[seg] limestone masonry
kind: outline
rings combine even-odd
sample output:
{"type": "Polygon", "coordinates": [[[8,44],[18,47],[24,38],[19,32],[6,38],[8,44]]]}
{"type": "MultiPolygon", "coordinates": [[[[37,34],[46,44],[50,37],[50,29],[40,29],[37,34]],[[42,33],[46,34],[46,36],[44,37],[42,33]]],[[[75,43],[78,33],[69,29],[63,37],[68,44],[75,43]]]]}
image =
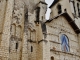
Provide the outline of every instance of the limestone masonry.
{"type": "Polygon", "coordinates": [[[80,60],[80,0],[54,0],[50,7],[49,8],[51,9],[50,18],[49,20],[46,20],[45,16],[47,9],[47,2],[46,4],[45,0],[0,0],[0,60],[80,60]]]}

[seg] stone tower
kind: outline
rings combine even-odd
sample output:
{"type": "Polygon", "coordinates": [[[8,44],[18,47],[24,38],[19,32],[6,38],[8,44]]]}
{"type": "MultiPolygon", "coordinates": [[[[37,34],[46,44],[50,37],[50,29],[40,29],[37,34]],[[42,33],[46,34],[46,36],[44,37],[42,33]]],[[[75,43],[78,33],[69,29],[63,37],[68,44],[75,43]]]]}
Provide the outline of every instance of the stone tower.
{"type": "Polygon", "coordinates": [[[45,20],[45,15],[47,8],[47,3],[46,5],[45,0],[30,0],[32,1],[28,0],[1,0],[0,3],[0,8],[1,6],[0,10],[1,14],[0,15],[0,59],[3,60],[10,60],[8,59],[13,60],[38,60],[37,56],[38,57],[40,58],[40,60],[44,59],[42,57],[43,51],[41,50],[43,49],[41,45],[39,45],[38,44],[39,40],[44,38],[42,37],[38,37],[43,34],[42,31],[41,26],[45,20]],[[41,52],[39,56],[37,55],[39,53],[38,50],[38,48],[41,52]],[[39,49],[39,46],[40,46],[41,49],[39,49]],[[40,32],[40,34],[37,33],[40,32]]]}

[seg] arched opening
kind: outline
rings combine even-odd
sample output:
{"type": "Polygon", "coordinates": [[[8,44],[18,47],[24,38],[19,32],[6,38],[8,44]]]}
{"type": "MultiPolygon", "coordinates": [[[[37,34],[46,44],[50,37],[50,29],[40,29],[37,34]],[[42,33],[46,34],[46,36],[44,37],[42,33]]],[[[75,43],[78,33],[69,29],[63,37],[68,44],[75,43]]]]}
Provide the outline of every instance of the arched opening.
{"type": "Polygon", "coordinates": [[[69,52],[70,48],[69,47],[69,41],[68,37],[64,34],[62,34],[61,37],[61,47],[62,51],[67,52],[69,52]]]}
{"type": "Polygon", "coordinates": [[[60,3],[57,7],[58,11],[58,14],[62,13],[62,9],[60,3]]]}
{"type": "Polygon", "coordinates": [[[54,57],[52,55],[51,60],[54,60],[54,57]]]}

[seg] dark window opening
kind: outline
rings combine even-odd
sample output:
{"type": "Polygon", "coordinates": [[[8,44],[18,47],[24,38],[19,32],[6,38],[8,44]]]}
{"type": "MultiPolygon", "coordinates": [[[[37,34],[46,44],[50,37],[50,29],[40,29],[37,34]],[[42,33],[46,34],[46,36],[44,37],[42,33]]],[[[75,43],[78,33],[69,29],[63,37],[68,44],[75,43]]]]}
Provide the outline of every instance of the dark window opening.
{"type": "Polygon", "coordinates": [[[61,5],[59,5],[57,6],[58,10],[58,14],[62,13],[62,10],[61,5]]]}
{"type": "Polygon", "coordinates": [[[79,3],[77,3],[78,13],[79,17],[80,15],[79,3]]]}
{"type": "Polygon", "coordinates": [[[51,60],[54,60],[54,57],[51,57],[51,60]]]}
{"type": "Polygon", "coordinates": [[[18,49],[18,43],[17,41],[16,46],[15,48],[18,49]]]}
{"type": "Polygon", "coordinates": [[[39,22],[39,17],[40,11],[40,7],[37,7],[36,10],[36,22],[39,22]]]}
{"type": "Polygon", "coordinates": [[[76,2],[72,1],[74,9],[74,12],[76,16],[76,14],[75,3],[76,2]]]}
{"type": "Polygon", "coordinates": [[[33,52],[33,47],[31,45],[31,52],[33,52]]]}

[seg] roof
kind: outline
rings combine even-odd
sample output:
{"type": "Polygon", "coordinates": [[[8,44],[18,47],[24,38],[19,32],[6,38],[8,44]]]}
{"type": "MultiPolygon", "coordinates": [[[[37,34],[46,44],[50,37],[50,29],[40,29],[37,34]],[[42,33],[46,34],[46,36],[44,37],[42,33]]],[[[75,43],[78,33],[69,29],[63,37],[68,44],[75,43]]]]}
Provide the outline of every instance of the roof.
{"type": "Polygon", "coordinates": [[[46,21],[45,23],[49,23],[53,20],[58,18],[60,16],[64,16],[68,22],[77,34],[80,33],[80,29],[78,27],[75,23],[73,19],[67,14],[69,13],[64,12],[66,13],[63,13],[53,18],[46,21]]]}
{"type": "Polygon", "coordinates": [[[51,4],[49,8],[50,8],[56,4],[56,3],[60,1],[58,0],[54,0],[52,4],[51,4]]]}

